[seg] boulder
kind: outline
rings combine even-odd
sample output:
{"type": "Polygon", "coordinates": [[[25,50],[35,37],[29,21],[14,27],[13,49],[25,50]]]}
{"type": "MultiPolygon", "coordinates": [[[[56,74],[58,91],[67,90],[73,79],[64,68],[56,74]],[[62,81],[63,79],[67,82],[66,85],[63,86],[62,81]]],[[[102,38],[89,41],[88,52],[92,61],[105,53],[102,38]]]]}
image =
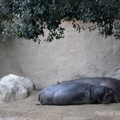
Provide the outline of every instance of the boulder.
{"type": "Polygon", "coordinates": [[[35,89],[34,83],[30,80],[27,78],[26,78],[19,76],[11,74],[10,74],[6,76],[1,79],[2,82],[12,82],[13,81],[23,86],[29,91],[33,90],[34,89],[35,89]]]}
{"type": "Polygon", "coordinates": [[[27,90],[21,85],[14,83],[16,82],[9,83],[11,82],[3,83],[5,82],[0,82],[0,104],[5,103],[11,102],[23,99],[27,98],[28,96],[29,95],[27,90]]]}
{"type": "Polygon", "coordinates": [[[8,75],[4,77],[0,80],[0,104],[5,103],[7,103],[23,99],[27,98],[29,95],[31,90],[32,91],[34,89],[34,85],[33,82],[26,78],[19,76],[11,74],[9,75],[8,75]]]}
{"type": "Polygon", "coordinates": [[[0,104],[3,103],[9,102],[9,99],[12,92],[11,91],[7,85],[1,82],[0,83],[0,104]]]}

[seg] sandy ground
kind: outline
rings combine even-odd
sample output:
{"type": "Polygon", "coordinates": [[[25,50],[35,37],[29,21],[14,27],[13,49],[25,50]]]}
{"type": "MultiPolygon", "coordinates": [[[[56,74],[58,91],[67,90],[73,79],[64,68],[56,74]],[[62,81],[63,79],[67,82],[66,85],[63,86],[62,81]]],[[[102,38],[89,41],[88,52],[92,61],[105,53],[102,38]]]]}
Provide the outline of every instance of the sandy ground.
{"type": "Polygon", "coordinates": [[[30,96],[26,99],[18,101],[12,103],[2,104],[0,106],[0,120],[120,120],[120,103],[115,104],[103,105],[78,105],[60,106],[52,106],[44,105],[46,106],[41,105],[37,105],[35,104],[39,103],[37,99],[38,97],[39,91],[33,91],[30,96]]]}

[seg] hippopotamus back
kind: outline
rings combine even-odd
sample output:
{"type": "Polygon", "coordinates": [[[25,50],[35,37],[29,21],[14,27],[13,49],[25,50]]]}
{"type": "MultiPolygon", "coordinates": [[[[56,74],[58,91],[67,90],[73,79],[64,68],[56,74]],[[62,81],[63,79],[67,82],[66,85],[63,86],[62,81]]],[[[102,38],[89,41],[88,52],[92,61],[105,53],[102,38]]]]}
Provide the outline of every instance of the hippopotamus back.
{"type": "Polygon", "coordinates": [[[87,77],[85,78],[81,78],[73,80],[65,81],[60,82],[60,83],[69,82],[70,82],[85,83],[93,85],[101,86],[105,86],[111,88],[116,92],[120,93],[120,80],[114,78],[102,77],[87,77]]]}

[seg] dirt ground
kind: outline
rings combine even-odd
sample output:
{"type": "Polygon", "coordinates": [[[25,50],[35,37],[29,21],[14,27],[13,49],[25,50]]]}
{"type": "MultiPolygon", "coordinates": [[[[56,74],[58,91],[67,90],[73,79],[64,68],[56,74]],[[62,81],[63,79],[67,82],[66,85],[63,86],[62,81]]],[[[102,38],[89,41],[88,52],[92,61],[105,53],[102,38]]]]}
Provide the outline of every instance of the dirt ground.
{"type": "Polygon", "coordinates": [[[32,91],[31,95],[26,99],[18,101],[12,103],[2,104],[0,106],[0,120],[119,120],[120,118],[120,103],[115,104],[103,105],[75,105],[63,106],[59,106],[37,105],[35,104],[39,103],[37,98],[38,98],[39,91],[32,91]]]}

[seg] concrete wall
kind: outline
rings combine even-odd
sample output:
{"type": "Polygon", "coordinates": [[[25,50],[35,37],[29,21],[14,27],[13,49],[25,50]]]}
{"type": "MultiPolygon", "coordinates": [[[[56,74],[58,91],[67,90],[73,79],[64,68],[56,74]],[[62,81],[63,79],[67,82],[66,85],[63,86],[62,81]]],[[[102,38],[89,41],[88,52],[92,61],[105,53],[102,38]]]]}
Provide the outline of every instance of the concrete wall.
{"type": "Polygon", "coordinates": [[[111,77],[120,79],[120,41],[115,39],[114,37],[109,37],[106,39],[98,34],[96,31],[92,32],[90,32],[87,30],[83,31],[80,33],[76,32],[69,23],[66,23],[62,25],[66,27],[66,31],[65,38],[60,40],[55,40],[50,43],[46,42],[41,42],[41,44],[40,45],[31,41],[21,39],[19,40],[8,40],[8,41],[4,43],[0,43],[0,77],[2,77],[6,75],[11,73],[12,74],[20,75],[26,77],[30,79],[35,83],[37,88],[41,89],[47,86],[54,84],[58,81],[66,80],[75,79],[75,78],[93,76],[91,77],[98,76],[107,77],[111,77]]]}

